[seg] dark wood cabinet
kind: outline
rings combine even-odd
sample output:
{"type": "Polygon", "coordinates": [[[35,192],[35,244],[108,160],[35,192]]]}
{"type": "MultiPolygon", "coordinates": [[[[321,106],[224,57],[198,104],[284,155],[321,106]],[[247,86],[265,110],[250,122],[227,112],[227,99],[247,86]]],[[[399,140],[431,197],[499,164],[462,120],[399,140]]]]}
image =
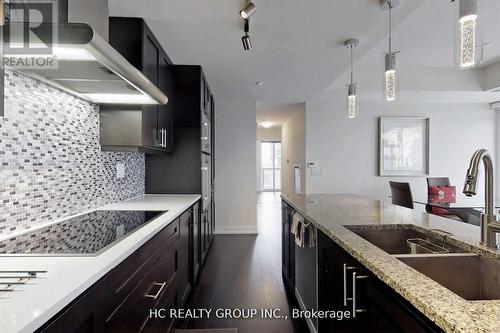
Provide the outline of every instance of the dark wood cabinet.
{"type": "Polygon", "coordinates": [[[292,209],[284,201],[282,204],[282,273],[285,283],[289,290],[294,292],[295,288],[295,245],[294,236],[290,232],[291,225],[292,221],[292,209]]]}
{"type": "Polygon", "coordinates": [[[347,332],[376,333],[407,332],[415,333],[420,332],[442,332],[442,330],[417,310],[406,300],[381,281],[343,249],[322,232],[318,231],[318,305],[320,310],[349,311],[351,319],[335,320],[319,320],[318,332],[347,332]]]}
{"type": "Polygon", "coordinates": [[[106,275],[38,330],[45,333],[54,332],[168,332],[175,323],[167,316],[160,319],[150,317],[150,311],[183,307],[199,272],[199,240],[197,236],[199,225],[199,203],[196,203],[106,275]]]}
{"type": "Polygon", "coordinates": [[[175,96],[174,93],[174,84],[172,67],[170,60],[166,54],[162,53],[159,60],[159,69],[158,86],[162,91],[166,93],[169,98],[169,104],[158,106],[158,129],[157,133],[159,134],[158,140],[161,140],[162,133],[164,137],[164,151],[171,152],[173,148],[173,108],[175,96]]]}
{"type": "Polygon", "coordinates": [[[178,290],[179,304],[185,304],[191,289],[191,279],[190,275],[191,269],[190,251],[191,245],[190,233],[192,232],[193,214],[193,210],[192,208],[180,215],[180,232],[179,239],[176,246],[178,253],[178,261],[185,264],[179,266],[178,275],[179,273],[178,290]]]}
{"type": "Polygon", "coordinates": [[[173,149],[173,128],[172,107],[174,96],[174,83],[171,70],[172,62],[143,19],[137,18],[110,17],[110,32],[109,43],[163,92],[169,97],[169,102],[165,105],[101,105],[101,149],[109,151],[137,151],[155,154],[169,152],[173,149]]]}
{"type": "Polygon", "coordinates": [[[202,265],[212,241],[215,227],[215,204],[213,198],[215,178],[214,149],[215,103],[206,78],[200,66],[180,65],[175,65],[170,67],[174,84],[173,89],[172,114],[174,127],[173,131],[173,152],[163,155],[146,155],[146,192],[152,194],[200,194],[202,198],[200,209],[200,228],[198,229],[200,241],[200,261],[202,265]]]}
{"type": "Polygon", "coordinates": [[[192,220],[190,238],[190,275],[191,283],[193,286],[196,282],[201,268],[201,253],[200,249],[201,237],[200,213],[199,204],[196,204],[193,208],[192,220]]]}
{"type": "MultiPolygon", "coordinates": [[[[318,233],[318,308],[321,310],[347,311],[352,312],[351,300],[352,290],[351,276],[353,272],[360,268],[352,257],[338,247],[335,243],[320,231],[318,233]],[[344,269],[346,274],[344,275],[344,269]]],[[[341,320],[318,320],[318,332],[355,332],[355,321],[352,319],[345,319],[341,320]]]]}

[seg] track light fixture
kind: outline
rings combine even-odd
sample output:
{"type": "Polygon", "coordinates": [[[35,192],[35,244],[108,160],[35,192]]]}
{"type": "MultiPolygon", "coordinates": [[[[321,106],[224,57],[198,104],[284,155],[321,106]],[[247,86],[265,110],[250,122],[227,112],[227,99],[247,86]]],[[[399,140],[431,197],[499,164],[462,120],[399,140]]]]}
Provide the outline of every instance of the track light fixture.
{"type": "Polygon", "coordinates": [[[256,12],[256,7],[254,3],[250,2],[248,2],[248,3],[239,13],[242,19],[247,19],[256,12]]]}
{"type": "Polygon", "coordinates": [[[357,84],[353,82],[353,48],[359,44],[359,39],[350,39],[345,41],[344,45],[350,50],[350,66],[351,70],[350,75],[350,84],[346,86],[348,87],[347,98],[347,106],[348,118],[356,118],[358,113],[357,100],[357,84]]]}
{"type": "Polygon", "coordinates": [[[249,21],[250,20],[246,19],[244,21],[244,35],[242,38],[241,37],[244,50],[247,51],[251,49],[252,47],[251,40],[249,34],[249,21]]]}
{"type": "Polygon", "coordinates": [[[381,0],[380,2],[382,10],[387,10],[389,15],[389,51],[385,54],[384,63],[385,67],[384,78],[384,99],[388,102],[395,101],[398,87],[398,80],[396,68],[396,54],[399,51],[393,52],[392,49],[392,9],[400,4],[400,0],[381,0]]]}

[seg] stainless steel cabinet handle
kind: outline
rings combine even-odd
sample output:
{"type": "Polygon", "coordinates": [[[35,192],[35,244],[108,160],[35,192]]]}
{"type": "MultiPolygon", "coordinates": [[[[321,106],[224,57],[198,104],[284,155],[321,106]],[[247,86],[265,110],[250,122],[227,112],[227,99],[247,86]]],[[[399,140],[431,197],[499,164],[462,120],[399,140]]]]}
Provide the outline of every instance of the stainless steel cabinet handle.
{"type": "Polygon", "coordinates": [[[149,290],[148,292],[144,297],[148,298],[152,298],[155,300],[156,300],[162,291],[165,286],[166,286],[167,282],[159,283],[161,282],[153,282],[153,283],[149,289],[150,291],[153,287],[158,286],[160,287],[156,294],[154,295],[149,294],[149,290]]]}
{"type": "Polygon", "coordinates": [[[347,301],[352,299],[348,298],[347,297],[347,271],[355,269],[355,267],[350,266],[346,266],[348,265],[344,263],[343,266],[343,298],[344,306],[347,306],[347,301]]]}
{"type": "Polygon", "coordinates": [[[163,133],[163,129],[160,129],[161,139],[159,146],[163,148],[163,141],[164,137],[163,133]]]}
{"type": "Polygon", "coordinates": [[[168,130],[164,129],[164,148],[168,147],[167,146],[167,131],[168,130]]]}
{"type": "Polygon", "coordinates": [[[359,276],[358,277],[356,272],[354,272],[352,276],[352,282],[353,286],[352,295],[352,314],[353,318],[356,318],[357,313],[367,312],[363,309],[357,309],[356,306],[357,306],[356,301],[356,294],[357,284],[357,280],[363,279],[367,279],[369,277],[365,275],[359,276]]]}

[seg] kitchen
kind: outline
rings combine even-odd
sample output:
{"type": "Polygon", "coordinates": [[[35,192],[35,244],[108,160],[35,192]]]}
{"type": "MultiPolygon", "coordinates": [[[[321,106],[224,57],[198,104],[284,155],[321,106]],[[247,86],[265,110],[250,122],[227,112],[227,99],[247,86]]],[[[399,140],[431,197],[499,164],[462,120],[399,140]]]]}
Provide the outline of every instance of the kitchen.
{"type": "Polygon", "coordinates": [[[419,1],[295,2],[226,1],[216,6],[207,1],[55,0],[11,1],[3,1],[4,71],[0,146],[3,185],[0,193],[0,332],[258,332],[499,332],[498,321],[498,253],[494,173],[500,168],[494,161],[498,151],[498,58],[500,54],[496,25],[500,7],[494,0],[419,1]],[[272,186],[266,189],[263,163],[259,163],[259,143],[273,143],[272,186]],[[458,28],[473,17],[472,41],[458,28]],[[265,126],[280,134],[263,136],[265,126]]]}

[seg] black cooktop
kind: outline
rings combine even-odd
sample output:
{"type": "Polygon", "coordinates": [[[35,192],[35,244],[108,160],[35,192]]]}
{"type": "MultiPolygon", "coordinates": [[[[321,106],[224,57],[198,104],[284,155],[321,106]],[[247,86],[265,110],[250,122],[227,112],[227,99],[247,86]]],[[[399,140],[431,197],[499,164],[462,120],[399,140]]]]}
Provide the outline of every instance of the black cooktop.
{"type": "Polygon", "coordinates": [[[0,243],[0,254],[75,255],[95,255],[100,253],[106,248],[124,238],[148,223],[166,211],[103,211],[96,211],[73,218],[5,240],[0,243]]]}

